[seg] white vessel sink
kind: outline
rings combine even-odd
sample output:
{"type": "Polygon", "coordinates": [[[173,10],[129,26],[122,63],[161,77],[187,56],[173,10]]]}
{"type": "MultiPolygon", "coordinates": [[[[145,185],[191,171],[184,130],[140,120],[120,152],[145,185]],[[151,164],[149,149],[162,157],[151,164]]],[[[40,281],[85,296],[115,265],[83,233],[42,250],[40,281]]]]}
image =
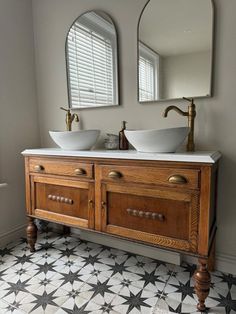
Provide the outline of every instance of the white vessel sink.
{"type": "Polygon", "coordinates": [[[139,130],[125,130],[125,134],[129,142],[133,145],[136,150],[140,152],[155,153],[171,153],[175,152],[178,148],[184,141],[188,134],[190,129],[187,127],[178,127],[176,128],[161,129],[139,130]]]}
{"type": "Polygon", "coordinates": [[[92,148],[95,144],[100,134],[100,130],[81,130],[77,131],[49,131],[49,133],[51,137],[56,144],[63,149],[68,150],[88,150],[92,148]]]}

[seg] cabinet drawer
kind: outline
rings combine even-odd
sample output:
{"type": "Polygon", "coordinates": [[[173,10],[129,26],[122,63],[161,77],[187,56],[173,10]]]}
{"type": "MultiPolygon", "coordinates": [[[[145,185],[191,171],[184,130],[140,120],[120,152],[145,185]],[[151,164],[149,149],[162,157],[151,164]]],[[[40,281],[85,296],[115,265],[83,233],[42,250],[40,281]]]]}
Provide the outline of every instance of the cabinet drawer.
{"type": "Polygon", "coordinates": [[[62,160],[52,159],[52,160],[44,158],[30,158],[29,163],[29,169],[30,173],[51,174],[56,175],[71,176],[83,178],[92,179],[93,177],[93,164],[89,163],[85,163],[68,161],[62,160]]]}
{"type": "Polygon", "coordinates": [[[101,167],[101,180],[111,182],[127,183],[131,182],[135,183],[152,184],[169,186],[176,187],[180,186],[193,189],[197,189],[199,186],[199,170],[189,169],[170,168],[150,167],[124,166],[117,166],[105,165],[101,167]]]}
{"type": "Polygon", "coordinates": [[[87,182],[86,181],[82,182],[70,180],[56,179],[44,176],[32,176],[31,182],[32,200],[32,214],[40,218],[45,218],[51,220],[56,220],[62,223],[66,223],[87,228],[94,228],[94,188],[93,183],[87,182]]]}

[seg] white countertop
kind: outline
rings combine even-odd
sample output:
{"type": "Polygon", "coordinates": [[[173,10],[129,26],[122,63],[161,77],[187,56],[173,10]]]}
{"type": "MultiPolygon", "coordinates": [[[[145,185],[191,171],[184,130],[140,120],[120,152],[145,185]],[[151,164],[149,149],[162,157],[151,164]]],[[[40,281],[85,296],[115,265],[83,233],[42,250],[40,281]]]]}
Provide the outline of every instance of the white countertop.
{"type": "Polygon", "coordinates": [[[22,152],[23,155],[35,155],[54,156],[77,157],[102,158],[126,159],[135,160],[141,160],[164,161],[184,162],[211,163],[215,163],[221,157],[221,153],[217,151],[200,151],[192,152],[170,153],[142,153],[135,150],[119,151],[121,150],[101,150],[77,151],[63,150],[59,148],[41,148],[39,149],[27,149],[22,152]]]}

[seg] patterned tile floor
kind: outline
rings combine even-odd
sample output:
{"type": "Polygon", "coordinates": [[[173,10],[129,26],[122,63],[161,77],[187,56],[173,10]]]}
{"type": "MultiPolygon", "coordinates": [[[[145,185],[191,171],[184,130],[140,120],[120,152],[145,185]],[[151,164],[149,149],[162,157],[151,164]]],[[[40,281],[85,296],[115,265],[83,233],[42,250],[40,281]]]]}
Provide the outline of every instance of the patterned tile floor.
{"type": "MultiPolygon", "coordinates": [[[[100,245],[80,240],[76,237],[64,236],[49,232],[40,234],[37,243],[37,251],[33,254],[29,252],[25,239],[20,240],[18,244],[11,244],[0,250],[0,314],[17,314],[30,313],[39,314],[43,313],[50,314],[82,313],[105,314],[127,314],[196,313],[196,296],[193,289],[193,282],[191,278],[195,268],[189,265],[176,266],[100,245]]],[[[236,313],[236,277],[215,271],[212,275],[212,287],[206,304],[211,308],[207,313],[236,313]]]]}

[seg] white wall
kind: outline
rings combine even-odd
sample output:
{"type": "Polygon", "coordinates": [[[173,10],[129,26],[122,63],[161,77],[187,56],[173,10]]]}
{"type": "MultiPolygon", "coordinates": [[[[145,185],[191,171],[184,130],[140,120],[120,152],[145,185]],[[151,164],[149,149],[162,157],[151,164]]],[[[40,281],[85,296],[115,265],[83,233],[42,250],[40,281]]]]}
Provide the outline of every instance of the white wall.
{"type": "Polygon", "coordinates": [[[8,241],[12,232],[16,231],[20,231],[25,222],[25,203],[24,180],[24,168],[23,159],[20,152],[27,147],[35,147],[39,145],[39,138],[38,121],[36,101],[35,76],[34,51],[32,24],[32,6],[30,0],[0,0],[0,41],[1,45],[0,54],[0,182],[7,182],[8,186],[4,188],[0,188],[0,241],[8,241]]]}
{"type": "MultiPolygon", "coordinates": [[[[141,0],[33,0],[34,27],[37,69],[37,85],[42,146],[53,146],[48,134],[48,129],[64,129],[64,113],[58,109],[61,105],[67,106],[67,92],[64,47],[66,34],[70,25],[75,18],[86,10],[95,9],[102,9],[112,16],[118,28],[119,42],[121,104],[118,108],[94,109],[81,111],[80,113],[84,128],[100,128],[105,132],[118,132],[120,127],[120,121],[126,119],[130,128],[157,128],[181,125],[186,125],[186,119],[179,116],[174,112],[169,115],[167,119],[162,119],[162,112],[167,105],[174,104],[178,105],[183,109],[188,105],[182,101],[148,104],[138,104],[137,99],[137,66],[136,61],[137,45],[137,26],[139,15],[146,1],[141,0]]],[[[197,100],[196,141],[198,149],[213,150],[220,150],[223,154],[219,176],[218,215],[217,254],[236,258],[236,247],[235,243],[236,233],[236,195],[235,191],[236,183],[236,144],[235,140],[236,102],[236,90],[235,86],[236,74],[236,0],[216,0],[216,38],[214,84],[214,98],[197,100]]]]}
{"type": "Polygon", "coordinates": [[[188,54],[177,55],[161,58],[162,66],[162,99],[172,99],[193,96],[205,96],[210,94],[211,66],[211,52],[200,52],[188,54]]]}

